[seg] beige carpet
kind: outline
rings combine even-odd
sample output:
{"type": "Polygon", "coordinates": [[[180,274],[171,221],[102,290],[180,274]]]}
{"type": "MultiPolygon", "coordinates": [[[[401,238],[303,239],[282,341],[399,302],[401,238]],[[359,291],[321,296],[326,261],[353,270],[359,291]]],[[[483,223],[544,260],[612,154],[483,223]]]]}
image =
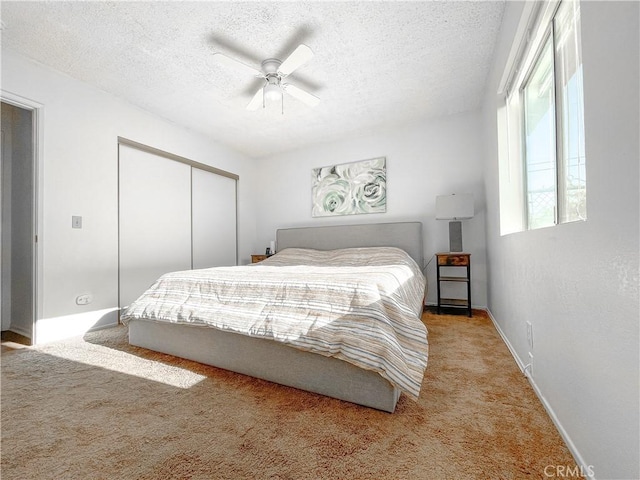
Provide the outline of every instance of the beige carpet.
{"type": "Polygon", "coordinates": [[[545,478],[546,465],[575,465],[574,460],[489,320],[483,317],[441,316],[425,313],[424,319],[429,329],[430,359],[418,404],[402,396],[393,415],[129,346],[124,327],[87,334],[85,338],[2,354],[2,412],[1,480],[22,479],[368,479],[500,479],[545,478]]]}

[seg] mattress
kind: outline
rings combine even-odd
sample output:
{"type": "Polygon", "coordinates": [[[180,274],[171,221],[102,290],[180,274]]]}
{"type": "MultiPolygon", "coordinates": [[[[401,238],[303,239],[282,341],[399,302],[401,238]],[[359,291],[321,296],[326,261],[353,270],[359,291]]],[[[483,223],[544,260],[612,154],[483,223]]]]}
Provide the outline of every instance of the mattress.
{"type": "Polygon", "coordinates": [[[427,331],[420,319],[425,285],[425,280],[418,265],[403,250],[393,247],[373,247],[323,251],[293,248],[284,250],[260,263],[238,267],[225,267],[169,273],[163,276],[123,312],[121,319],[125,323],[134,318],[173,324],[205,326],[252,337],[268,339],[305,351],[343,360],[363,369],[375,371],[413,399],[418,397],[428,355],[427,331]]]}

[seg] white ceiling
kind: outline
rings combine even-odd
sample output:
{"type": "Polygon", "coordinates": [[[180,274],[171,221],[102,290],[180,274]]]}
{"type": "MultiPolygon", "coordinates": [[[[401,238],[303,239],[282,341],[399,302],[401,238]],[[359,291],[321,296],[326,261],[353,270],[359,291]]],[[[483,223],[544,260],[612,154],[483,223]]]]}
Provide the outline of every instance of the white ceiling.
{"type": "Polygon", "coordinates": [[[504,8],[504,1],[468,1],[246,2],[13,2],[1,1],[2,47],[7,47],[170,120],[193,129],[250,156],[258,157],[426,119],[477,109],[481,101],[504,8]],[[316,55],[287,79],[322,99],[314,109],[286,95],[283,116],[278,108],[250,112],[244,108],[260,85],[259,80],[215,61],[212,54],[219,51],[258,68],[262,60],[273,57],[283,60],[301,42],[309,46],[316,55]]]}

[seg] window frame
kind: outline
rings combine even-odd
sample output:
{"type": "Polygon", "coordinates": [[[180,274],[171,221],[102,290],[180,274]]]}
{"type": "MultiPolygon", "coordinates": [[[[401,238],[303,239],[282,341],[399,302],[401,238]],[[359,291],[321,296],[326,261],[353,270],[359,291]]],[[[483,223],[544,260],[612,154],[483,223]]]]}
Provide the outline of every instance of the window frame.
{"type": "Polygon", "coordinates": [[[556,85],[557,80],[555,68],[555,41],[552,15],[550,22],[541,38],[526,72],[518,88],[521,106],[520,113],[522,117],[520,125],[521,140],[522,144],[521,155],[523,177],[524,211],[525,216],[523,223],[528,231],[543,228],[547,228],[558,224],[559,186],[558,146],[559,130],[556,85]],[[527,105],[525,97],[525,89],[529,86],[535,71],[547,47],[550,43],[551,57],[551,67],[553,78],[551,91],[553,108],[553,148],[554,180],[553,193],[554,197],[553,214],[553,224],[536,227],[531,227],[532,215],[529,198],[532,192],[529,188],[529,164],[527,154],[527,143],[526,139],[527,125],[527,105]]]}
{"type": "MultiPolygon", "coordinates": [[[[562,104],[563,99],[558,97],[560,75],[557,69],[557,34],[555,20],[562,2],[581,0],[553,0],[549,2],[527,2],[525,6],[498,90],[499,102],[497,115],[499,151],[500,223],[501,235],[523,231],[552,227],[560,224],[586,220],[586,214],[583,218],[566,219],[565,211],[560,211],[566,207],[566,172],[563,145],[566,140],[563,125],[564,108],[562,104]],[[529,189],[527,174],[526,143],[526,115],[524,91],[543,53],[549,38],[551,42],[551,54],[553,103],[555,172],[553,224],[536,227],[530,227],[529,189]]],[[[583,86],[580,90],[582,105],[582,126],[584,129],[584,91],[583,86]]]]}

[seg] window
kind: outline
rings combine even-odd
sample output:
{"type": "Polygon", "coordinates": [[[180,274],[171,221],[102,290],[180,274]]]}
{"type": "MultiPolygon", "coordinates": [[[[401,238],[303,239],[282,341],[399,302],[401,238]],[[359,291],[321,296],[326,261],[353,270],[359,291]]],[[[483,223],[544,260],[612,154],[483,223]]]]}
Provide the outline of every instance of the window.
{"type": "Polygon", "coordinates": [[[560,223],[586,219],[586,166],[585,161],[583,81],[580,36],[579,5],[577,0],[562,2],[554,19],[556,89],[561,105],[558,119],[562,140],[558,150],[560,160],[559,169],[559,189],[558,196],[560,204],[560,223]]]}
{"type": "Polygon", "coordinates": [[[530,76],[523,87],[522,92],[524,107],[524,153],[527,197],[526,201],[528,228],[530,229],[548,226],[555,224],[555,214],[557,205],[556,172],[556,140],[553,53],[551,38],[549,38],[537,59],[530,76]]]}
{"type": "Polygon", "coordinates": [[[586,219],[586,164],[584,140],[584,121],[580,32],[580,13],[578,0],[562,0],[561,2],[539,3],[525,12],[531,19],[522,32],[520,41],[515,41],[511,57],[515,59],[503,77],[503,102],[498,111],[498,120],[500,151],[500,183],[501,233],[548,227],[557,224],[586,219]]]}

